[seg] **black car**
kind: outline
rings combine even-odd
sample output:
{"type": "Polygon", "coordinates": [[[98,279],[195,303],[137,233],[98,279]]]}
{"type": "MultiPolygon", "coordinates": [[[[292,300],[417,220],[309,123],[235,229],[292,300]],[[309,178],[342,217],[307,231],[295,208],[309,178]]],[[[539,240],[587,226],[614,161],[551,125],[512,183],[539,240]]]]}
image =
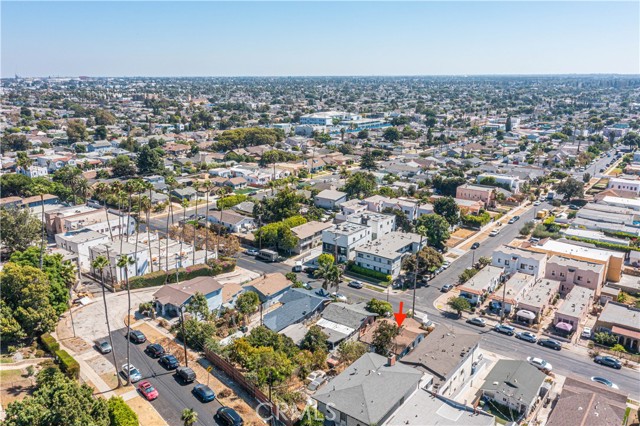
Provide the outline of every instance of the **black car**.
{"type": "Polygon", "coordinates": [[[146,337],[141,331],[137,330],[134,330],[130,331],[129,336],[128,336],[131,341],[132,342],[138,344],[144,343],[146,341],[146,337]]]}
{"type": "Polygon", "coordinates": [[[213,390],[207,386],[203,384],[197,384],[192,391],[195,396],[203,402],[209,402],[215,400],[215,394],[213,390]]]}
{"type": "Polygon", "coordinates": [[[480,247],[480,243],[476,242],[472,244],[471,249],[474,250],[480,247]]]}
{"type": "Polygon", "coordinates": [[[165,350],[164,349],[160,344],[154,343],[155,344],[150,344],[146,347],[145,352],[149,354],[151,357],[156,358],[160,357],[165,354],[165,350]]]}
{"type": "Polygon", "coordinates": [[[618,359],[614,357],[608,356],[597,356],[594,358],[594,362],[598,364],[604,365],[613,368],[617,369],[621,369],[622,365],[621,361],[618,359]]]}
{"type": "Polygon", "coordinates": [[[176,357],[170,354],[164,354],[159,360],[159,364],[163,366],[164,368],[168,370],[172,370],[178,368],[180,364],[176,357]]]}
{"type": "Polygon", "coordinates": [[[542,339],[538,340],[538,345],[560,351],[562,347],[561,343],[555,340],[551,339],[542,339]]]}
{"type": "Polygon", "coordinates": [[[176,371],[177,376],[181,378],[183,382],[188,383],[195,381],[196,377],[194,370],[189,367],[178,367],[176,371]]]}
{"type": "Polygon", "coordinates": [[[218,409],[215,417],[222,423],[228,426],[243,426],[243,420],[237,412],[233,409],[229,407],[223,406],[218,409]]]}

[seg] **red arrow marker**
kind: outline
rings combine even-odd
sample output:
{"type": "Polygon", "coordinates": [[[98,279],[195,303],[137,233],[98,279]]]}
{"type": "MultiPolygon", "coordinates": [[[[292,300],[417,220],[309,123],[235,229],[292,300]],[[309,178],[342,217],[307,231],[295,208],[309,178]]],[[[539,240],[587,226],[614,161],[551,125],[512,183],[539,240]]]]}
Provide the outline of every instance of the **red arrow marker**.
{"type": "Polygon", "coordinates": [[[400,327],[405,319],[406,318],[406,314],[402,312],[403,310],[403,303],[404,302],[400,301],[399,306],[399,311],[396,313],[394,313],[394,316],[396,320],[398,326],[400,327]]]}

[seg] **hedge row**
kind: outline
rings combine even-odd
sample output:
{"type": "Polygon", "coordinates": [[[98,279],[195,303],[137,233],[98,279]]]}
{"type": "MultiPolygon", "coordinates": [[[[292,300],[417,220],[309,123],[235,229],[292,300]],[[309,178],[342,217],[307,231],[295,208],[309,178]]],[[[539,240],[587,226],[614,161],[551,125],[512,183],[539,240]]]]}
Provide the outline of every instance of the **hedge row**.
{"type": "Polygon", "coordinates": [[[59,350],[55,352],[56,358],[60,365],[62,371],[72,378],[78,379],[80,371],[80,365],[69,353],[64,350],[59,350]]]}
{"type": "MultiPolygon", "coordinates": [[[[227,260],[221,260],[213,263],[214,267],[202,264],[178,269],[178,280],[183,281],[203,276],[213,276],[234,270],[236,262],[227,260]]],[[[131,289],[143,288],[163,285],[166,283],[176,283],[176,269],[168,271],[157,271],[138,277],[130,278],[129,283],[131,289]]]]}
{"type": "Polygon", "coordinates": [[[137,415],[124,401],[121,397],[112,397],[107,401],[110,423],[111,426],[139,426],[139,421],[137,415]]]}
{"type": "Polygon", "coordinates": [[[582,238],[571,236],[568,237],[569,240],[579,241],[592,244],[599,248],[608,249],[626,252],[635,251],[640,251],[640,248],[635,246],[627,246],[619,244],[609,243],[591,239],[582,238]]]}
{"type": "Polygon", "coordinates": [[[355,273],[382,281],[387,281],[385,282],[391,281],[391,276],[378,271],[374,271],[357,265],[355,263],[347,264],[347,269],[355,273]]]}
{"type": "Polygon", "coordinates": [[[56,352],[60,350],[60,346],[58,342],[48,333],[46,333],[42,335],[41,334],[40,339],[42,344],[45,348],[51,355],[55,355],[56,352]]]}

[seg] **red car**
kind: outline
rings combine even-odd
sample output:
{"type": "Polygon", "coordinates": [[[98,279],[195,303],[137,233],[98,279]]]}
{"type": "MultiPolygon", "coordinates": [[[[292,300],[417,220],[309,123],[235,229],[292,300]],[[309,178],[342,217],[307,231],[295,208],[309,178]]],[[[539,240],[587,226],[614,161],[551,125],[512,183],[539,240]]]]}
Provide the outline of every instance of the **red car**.
{"type": "Polygon", "coordinates": [[[138,389],[145,397],[148,401],[155,400],[158,396],[158,392],[152,385],[149,381],[143,381],[138,385],[138,389]]]}

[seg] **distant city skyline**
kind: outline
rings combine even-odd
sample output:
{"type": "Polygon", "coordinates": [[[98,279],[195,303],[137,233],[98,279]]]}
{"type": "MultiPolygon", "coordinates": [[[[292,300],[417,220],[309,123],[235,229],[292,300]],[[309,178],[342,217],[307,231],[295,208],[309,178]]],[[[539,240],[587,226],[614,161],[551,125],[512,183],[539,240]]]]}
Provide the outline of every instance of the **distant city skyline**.
{"type": "Polygon", "coordinates": [[[640,2],[478,2],[131,2],[4,2],[0,4],[2,14],[1,77],[58,76],[331,76],[593,74],[640,74],[640,2]]]}

